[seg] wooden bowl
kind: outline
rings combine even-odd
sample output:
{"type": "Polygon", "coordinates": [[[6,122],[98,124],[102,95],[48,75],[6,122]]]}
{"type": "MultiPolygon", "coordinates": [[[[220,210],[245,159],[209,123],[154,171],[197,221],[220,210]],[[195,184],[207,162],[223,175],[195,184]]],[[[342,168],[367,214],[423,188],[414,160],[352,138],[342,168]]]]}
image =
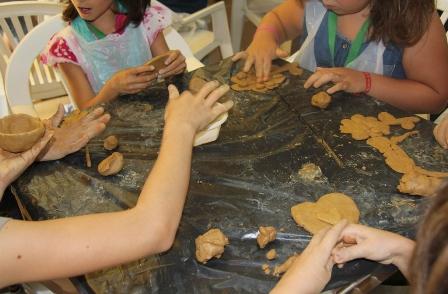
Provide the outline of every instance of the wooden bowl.
{"type": "Polygon", "coordinates": [[[0,119],[0,148],[6,151],[16,153],[28,150],[45,134],[45,127],[41,120],[25,114],[13,114],[0,119]]]}

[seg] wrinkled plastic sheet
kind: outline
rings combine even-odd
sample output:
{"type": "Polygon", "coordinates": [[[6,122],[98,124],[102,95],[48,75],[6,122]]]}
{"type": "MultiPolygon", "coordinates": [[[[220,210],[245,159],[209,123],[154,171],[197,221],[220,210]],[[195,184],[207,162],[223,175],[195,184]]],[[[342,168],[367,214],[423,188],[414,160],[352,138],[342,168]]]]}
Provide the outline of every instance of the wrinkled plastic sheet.
{"type": "MultiPolygon", "coordinates": [[[[267,263],[272,266],[282,262],[295,252],[301,252],[310,240],[310,235],[296,225],[290,216],[290,207],[302,201],[314,201],[324,194],[337,191],[352,196],[361,210],[361,223],[412,237],[428,202],[425,198],[402,195],[396,189],[400,176],[385,165],[382,155],[362,141],[356,141],[339,132],[340,120],[356,113],[375,116],[381,111],[387,111],[399,117],[408,115],[365,96],[356,96],[343,93],[335,95],[331,105],[325,112],[310,106],[310,97],[319,90],[304,90],[302,86],[307,74],[301,77],[289,77],[283,86],[268,94],[230,92],[227,97],[234,100],[235,105],[221,131],[218,141],[194,148],[190,186],[183,215],[173,248],[164,254],[153,256],[122,266],[90,274],[79,280],[84,291],[102,293],[266,293],[275,285],[277,278],[265,275],[261,269],[262,264],[267,263]],[[213,227],[219,228],[231,239],[221,259],[213,260],[204,265],[196,263],[194,238],[213,227]],[[261,251],[255,241],[258,227],[270,225],[282,230],[275,241],[261,251]],[[298,175],[298,171],[304,163],[314,163],[322,169],[323,176],[314,181],[303,180],[298,175]],[[264,255],[271,247],[277,250],[279,258],[269,263],[264,255]]],[[[105,106],[113,118],[103,135],[89,143],[93,165],[90,169],[85,166],[85,155],[82,150],[59,161],[34,164],[13,186],[33,219],[48,219],[125,209],[135,204],[141,187],[156,158],[163,128],[163,115],[167,97],[166,84],[153,87],[140,95],[122,97],[105,106]],[[96,165],[109,154],[102,147],[102,139],[113,134],[120,138],[119,151],[124,154],[125,167],[117,176],[103,177],[96,172],[96,165]],[[150,104],[154,109],[148,112],[150,104]]],[[[401,144],[417,163],[426,168],[442,171],[447,166],[447,155],[436,143],[432,136],[432,123],[422,121],[417,127],[419,135],[408,139],[401,144]]],[[[362,260],[347,263],[342,269],[335,268],[327,290],[343,286],[371,273],[393,273],[396,268],[362,260]]],[[[219,64],[198,70],[194,74],[207,79],[228,82],[230,74],[238,70],[227,60],[219,64]]],[[[174,81],[180,89],[186,89],[191,73],[174,81]]],[[[395,134],[403,133],[402,129],[393,127],[395,134]]]]}

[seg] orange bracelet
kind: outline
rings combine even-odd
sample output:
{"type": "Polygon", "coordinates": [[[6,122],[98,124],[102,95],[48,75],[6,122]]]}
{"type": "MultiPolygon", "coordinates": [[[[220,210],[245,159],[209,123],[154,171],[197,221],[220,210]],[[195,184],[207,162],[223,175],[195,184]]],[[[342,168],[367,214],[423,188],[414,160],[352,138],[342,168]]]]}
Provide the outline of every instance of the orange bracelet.
{"type": "Polygon", "coordinates": [[[369,72],[362,72],[364,76],[365,82],[365,86],[364,93],[369,93],[369,92],[371,89],[372,82],[371,75],[369,72]]]}

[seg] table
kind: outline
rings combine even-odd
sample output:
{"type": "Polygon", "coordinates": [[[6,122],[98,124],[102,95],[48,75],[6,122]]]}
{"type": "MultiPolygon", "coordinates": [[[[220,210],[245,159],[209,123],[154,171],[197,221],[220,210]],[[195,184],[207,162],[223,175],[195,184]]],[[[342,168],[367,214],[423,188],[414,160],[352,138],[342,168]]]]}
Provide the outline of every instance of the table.
{"type": "MultiPolygon", "coordinates": [[[[284,229],[267,249],[275,248],[279,256],[272,264],[280,263],[295,252],[301,252],[310,239],[310,235],[297,226],[290,216],[290,207],[302,201],[314,201],[324,194],[337,191],[352,196],[361,210],[361,223],[389,230],[413,237],[416,224],[424,211],[428,201],[423,198],[399,194],[396,189],[400,176],[385,165],[383,157],[363,141],[353,141],[350,136],[339,134],[340,120],[356,113],[375,115],[381,111],[387,111],[399,117],[407,114],[365,96],[356,96],[343,93],[335,95],[331,106],[325,111],[317,110],[310,105],[310,98],[317,90],[305,91],[302,86],[308,74],[301,77],[288,77],[288,82],[270,94],[234,93],[227,94],[235,101],[235,106],[223,127],[218,141],[194,149],[191,180],[187,201],[177,236],[172,249],[166,253],[150,257],[119,267],[87,275],[81,279],[82,288],[88,292],[107,293],[138,293],[142,292],[185,293],[267,293],[275,284],[277,279],[262,272],[261,265],[267,262],[264,254],[268,251],[258,249],[255,239],[258,227],[269,225],[284,229]],[[218,227],[229,237],[230,243],[221,259],[211,261],[202,266],[194,260],[194,239],[211,227],[218,227]],[[296,175],[302,165],[310,162],[319,165],[324,175],[320,180],[309,182],[304,181],[296,175]]],[[[109,154],[102,147],[102,138],[115,133],[120,139],[119,151],[124,154],[125,166],[123,171],[112,177],[101,177],[94,168],[85,168],[83,152],[79,152],[58,161],[34,164],[12,187],[33,219],[47,219],[124,209],[134,205],[142,185],[157,155],[163,127],[163,111],[167,98],[166,86],[162,84],[154,87],[141,95],[122,97],[106,106],[113,118],[103,136],[92,140],[89,146],[94,167],[109,154]],[[155,109],[146,113],[150,103],[155,109]]],[[[448,154],[438,146],[432,136],[432,123],[422,122],[416,127],[420,134],[400,144],[419,165],[430,169],[442,171],[448,162],[448,154]]],[[[348,263],[343,269],[333,269],[333,277],[326,289],[333,289],[362,281],[372,276],[370,288],[396,271],[395,267],[382,265],[364,260],[348,263]]],[[[228,83],[230,74],[237,70],[228,59],[219,64],[200,69],[192,74],[228,83]]],[[[174,80],[178,87],[185,89],[191,74],[174,80]]],[[[393,133],[403,133],[402,129],[394,126],[393,133]]]]}

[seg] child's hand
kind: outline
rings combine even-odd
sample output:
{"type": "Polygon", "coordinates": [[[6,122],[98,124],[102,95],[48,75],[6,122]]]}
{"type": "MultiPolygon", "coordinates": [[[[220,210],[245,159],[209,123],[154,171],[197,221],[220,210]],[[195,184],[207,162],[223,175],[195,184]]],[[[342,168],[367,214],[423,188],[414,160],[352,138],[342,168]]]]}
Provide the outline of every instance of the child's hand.
{"type": "Polygon", "coordinates": [[[288,53],[281,49],[276,42],[274,37],[267,32],[263,31],[260,31],[256,33],[252,42],[246,50],[237,53],[232,57],[232,61],[237,61],[241,59],[245,60],[243,71],[248,72],[254,64],[255,68],[256,76],[258,81],[264,80],[265,81],[269,79],[272,61],[273,59],[286,57],[288,53]]]}
{"type": "Polygon", "coordinates": [[[433,131],[434,136],[437,141],[444,149],[448,149],[448,117],[447,117],[443,119],[443,121],[436,125],[436,126],[433,131]]]}
{"type": "Polygon", "coordinates": [[[314,236],[309,244],[299,257],[295,260],[293,264],[283,277],[271,293],[320,293],[331,278],[331,274],[334,263],[331,254],[332,250],[341,239],[341,233],[348,224],[347,220],[343,220],[331,228],[322,230],[314,236]]]}
{"type": "Polygon", "coordinates": [[[62,105],[60,105],[58,111],[50,120],[46,122],[47,129],[52,130],[54,133],[53,140],[48,144],[46,148],[38,159],[42,161],[56,160],[64,157],[79,150],[83,147],[93,138],[102,132],[105,128],[110,119],[110,114],[104,114],[104,109],[101,107],[96,108],[87,115],[67,126],[58,127],[62,119],[64,114],[62,105]]]}
{"type": "Polygon", "coordinates": [[[167,66],[159,71],[159,74],[164,78],[170,76],[179,74],[184,72],[186,68],[186,63],[185,61],[186,59],[179,50],[173,50],[169,57],[166,59],[165,63],[167,66]]]}
{"type": "Polygon", "coordinates": [[[364,76],[362,72],[347,68],[323,68],[317,67],[315,73],[309,77],[307,81],[305,82],[304,87],[306,89],[312,86],[315,88],[318,88],[330,82],[335,84],[327,90],[327,93],[332,94],[339,91],[344,91],[350,93],[360,93],[364,91],[366,86],[364,76]]]}
{"type": "Polygon", "coordinates": [[[233,106],[233,102],[230,100],[222,104],[217,102],[217,100],[230,90],[228,85],[221,85],[220,87],[218,82],[214,81],[206,83],[204,86],[196,95],[192,95],[190,91],[185,91],[180,95],[177,89],[173,84],[168,87],[169,93],[169,102],[166,108],[165,116],[166,126],[174,125],[176,127],[186,126],[191,129],[195,133],[204,128],[217,117],[221,114],[227,111],[233,106]]]}
{"type": "Polygon", "coordinates": [[[414,242],[397,234],[357,224],[351,224],[342,231],[342,239],[345,244],[354,244],[350,246],[338,246],[333,251],[333,258],[336,263],[342,264],[355,259],[364,258],[384,264],[393,264],[399,267],[405,276],[407,272],[407,267],[411,257],[414,247],[414,242]]]}
{"type": "Polygon", "coordinates": [[[32,164],[47,145],[50,140],[53,136],[53,130],[47,130],[42,138],[30,149],[24,152],[20,153],[11,153],[4,150],[0,148],[0,200],[2,199],[3,193],[7,186],[13,182],[16,179],[32,164]]]}
{"type": "Polygon", "coordinates": [[[122,70],[116,73],[108,80],[107,85],[113,90],[116,95],[129,94],[134,94],[146,89],[157,76],[152,65],[143,65],[139,66],[122,70]]]}

